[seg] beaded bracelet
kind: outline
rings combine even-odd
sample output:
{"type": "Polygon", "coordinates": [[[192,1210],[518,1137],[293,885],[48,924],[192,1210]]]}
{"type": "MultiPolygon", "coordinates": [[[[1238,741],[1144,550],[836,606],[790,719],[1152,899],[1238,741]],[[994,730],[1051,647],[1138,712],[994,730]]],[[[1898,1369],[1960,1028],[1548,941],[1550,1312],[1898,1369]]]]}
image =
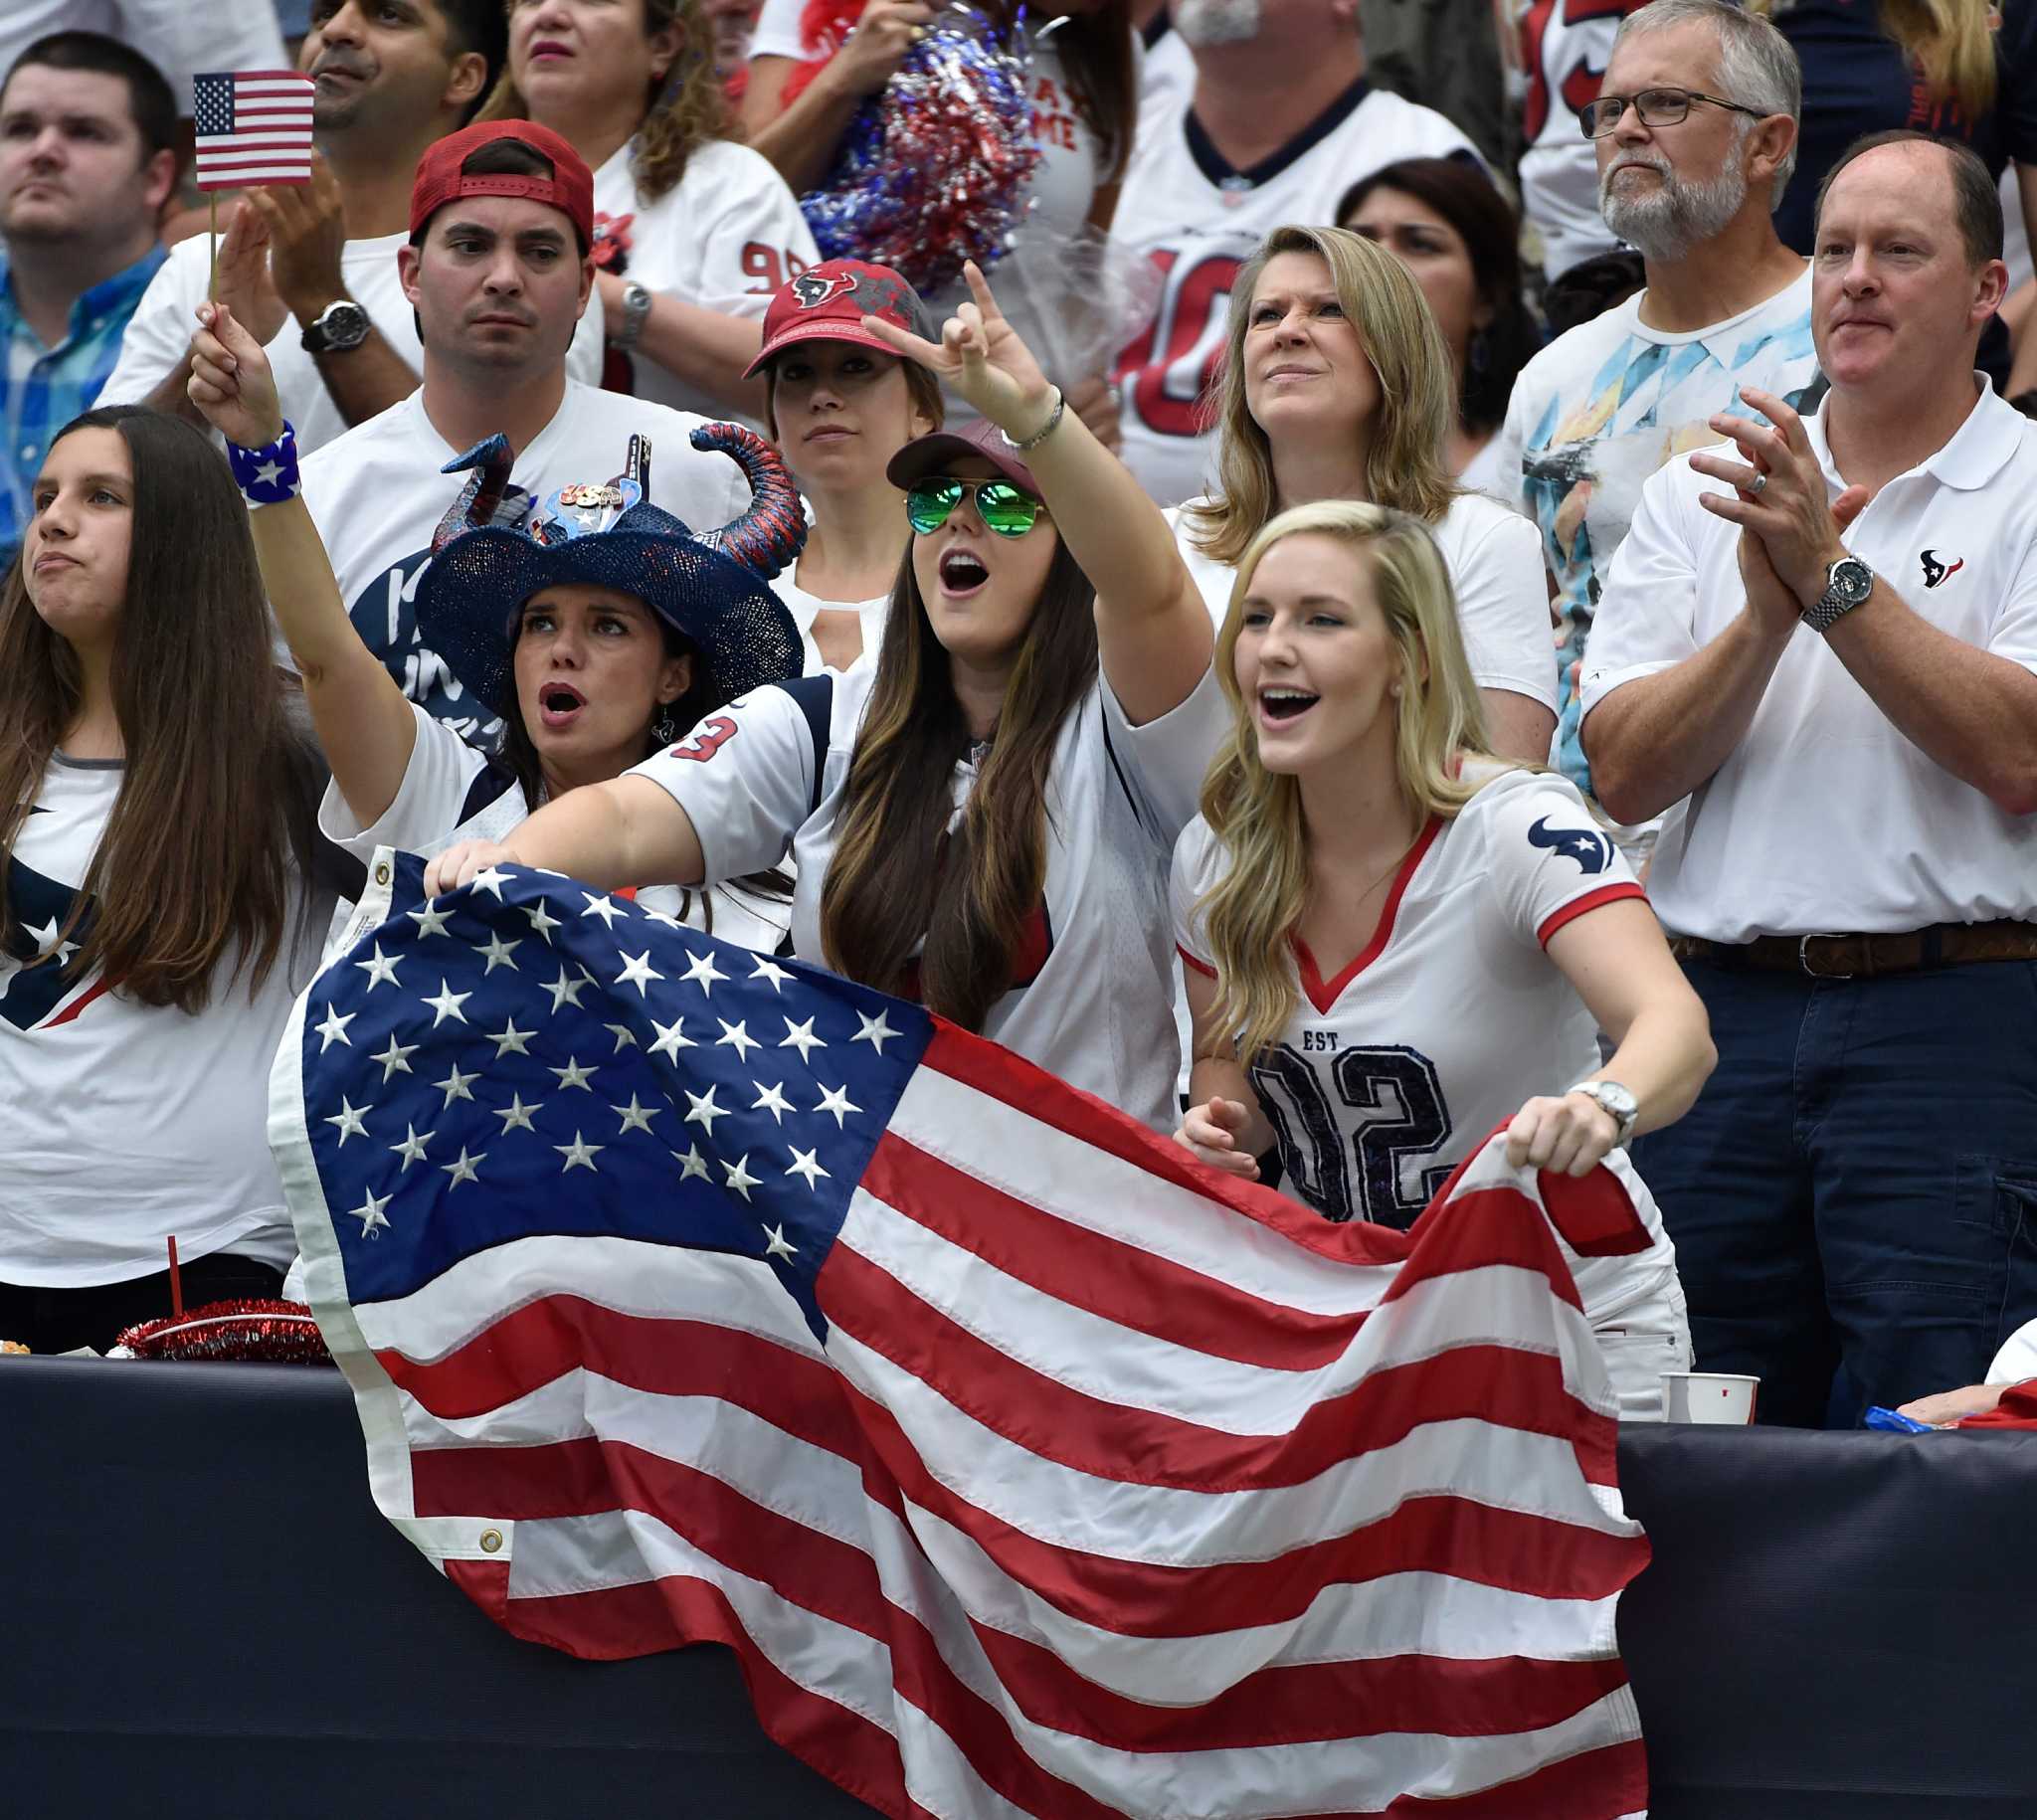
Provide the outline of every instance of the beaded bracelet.
{"type": "Polygon", "coordinates": [[[298,457],[293,427],[285,421],[279,438],[263,448],[251,450],[229,442],[226,449],[236,482],[250,505],[277,504],[297,496],[300,489],[298,457]]]}
{"type": "Polygon", "coordinates": [[[1056,386],[1055,403],[1051,413],[1040,429],[1021,441],[1013,438],[1001,428],[999,434],[1006,445],[1019,454],[1028,453],[1045,441],[1060,424],[1066,407],[1065,394],[1056,386]]]}

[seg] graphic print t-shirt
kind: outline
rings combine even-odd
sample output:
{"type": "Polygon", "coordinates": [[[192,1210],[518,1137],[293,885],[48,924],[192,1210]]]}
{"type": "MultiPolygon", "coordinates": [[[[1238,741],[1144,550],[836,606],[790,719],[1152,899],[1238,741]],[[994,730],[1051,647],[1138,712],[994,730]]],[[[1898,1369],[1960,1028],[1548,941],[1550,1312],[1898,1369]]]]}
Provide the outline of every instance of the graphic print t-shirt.
{"type": "Polygon", "coordinates": [[[1810,275],[1808,268],[1790,285],[1742,314],[1694,331],[1668,334],[1640,320],[1642,292],[1559,338],[1531,361],[1518,378],[1498,444],[1499,483],[1518,485],[1521,506],[1541,529],[1544,559],[1557,583],[1561,630],[1558,761],[1574,782],[1588,790],[1588,770],[1578,738],[1578,708],[1570,668],[1581,656],[1609,564],[1636,511],[1645,481],[1676,455],[1720,441],[1708,420],[1723,411],[1759,416],[1741,402],[1745,388],[1769,391],[1800,411],[1813,409],[1822,390],[1810,328],[1810,275]]]}
{"type": "Polygon", "coordinates": [[[293,998],[316,970],[318,933],[307,918],[293,920],[275,967],[251,1000],[245,974],[229,985],[224,965],[208,1005],[196,1015],[133,1001],[95,974],[79,979],[69,966],[92,913],[66,929],[121,786],[120,763],[76,761],[59,756],[49,765],[7,863],[7,916],[0,944],[0,1282],[67,1287],[121,1281],[162,1270],[171,1235],[185,1261],[227,1249],[282,1265],[295,1253],[289,1217],[267,1140],[268,1075],[293,998]]]}

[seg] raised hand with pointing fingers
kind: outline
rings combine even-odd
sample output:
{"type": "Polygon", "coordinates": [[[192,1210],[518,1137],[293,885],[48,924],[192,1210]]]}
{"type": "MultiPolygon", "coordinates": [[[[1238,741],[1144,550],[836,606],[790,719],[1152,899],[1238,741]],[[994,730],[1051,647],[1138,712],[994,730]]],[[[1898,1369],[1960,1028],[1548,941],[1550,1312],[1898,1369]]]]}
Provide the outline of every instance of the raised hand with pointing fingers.
{"type": "Polygon", "coordinates": [[[1036,437],[1059,408],[1059,399],[1028,348],[1004,315],[981,269],[972,261],[964,270],[973,300],[963,302],[943,326],[939,345],[877,316],[864,315],[861,325],[899,354],[928,368],[1015,443],[1025,443],[1036,437]]]}

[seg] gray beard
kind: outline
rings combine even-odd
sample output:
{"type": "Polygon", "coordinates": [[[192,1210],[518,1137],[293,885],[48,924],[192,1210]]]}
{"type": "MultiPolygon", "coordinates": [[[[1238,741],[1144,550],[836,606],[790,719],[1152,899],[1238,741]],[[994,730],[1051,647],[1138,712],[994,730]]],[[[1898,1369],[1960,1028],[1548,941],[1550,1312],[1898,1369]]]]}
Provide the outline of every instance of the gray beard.
{"type": "Polygon", "coordinates": [[[1603,178],[1600,185],[1600,211],[1607,228],[1653,263],[1672,264],[1685,259],[1696,246],[1721,234],[1746,202],[1747,185],[1744,173],[1734,163],[1714,179],[1694,184],[1659,166],[1663,180],[1656,192],[1638,196],[1618,195],[1603,178]]]}
{"type": "Polygon", "coordinates": [[[1174,28],[1191,49],[1204,49],[1223,45],[1249,42],[1258,36],[1261,23],[1260,0],[1179,0],[1173,11],[1174,28]]]}

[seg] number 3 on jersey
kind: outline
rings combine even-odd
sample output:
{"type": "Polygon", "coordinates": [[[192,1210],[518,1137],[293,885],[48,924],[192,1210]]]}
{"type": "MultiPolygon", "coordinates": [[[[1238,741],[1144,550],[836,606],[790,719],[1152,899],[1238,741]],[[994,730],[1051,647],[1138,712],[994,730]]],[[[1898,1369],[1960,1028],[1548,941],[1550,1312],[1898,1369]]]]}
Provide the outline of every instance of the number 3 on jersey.
{"type": "Polygon", "coordinates": [[[1116,376],[1126,401],[1146,426],[1158,435],[1195,438],[1208,427],[1202,401],[1221,362],[1229,296],[1243,262],[1236,257],[1213,255],[1196,259],[1168,249],[1152,256],[1165,277],[1164,295],[1153,323],[1120,357],[1116,376]]]}
{"type": "Polygon", "coordinates": [[[1275,1132],[1282,1165],[1297,1193],[1328,1218],[1339,1223],[1357,1217],[1400,1229],[1408,1226],[1446,1180],[1450,1169],[1441,1165],[1418,1170],[1403,1191],[1403,1163],[1433,1153],[1448,1141],[1453,1129],[1433,1062],[1405,1045],[1345,1048],[1320,1068],[1285,1044],[1275,1044],[1249,1067],[1249,1079],[1275,1132]],[[1322,1073],[1327,1071],[1345,1116],[1341,1119],[1326,1090],[1322,1073]],[[1348,1148],[1340,1126],[1351,1127],[1348,1148]]]}

